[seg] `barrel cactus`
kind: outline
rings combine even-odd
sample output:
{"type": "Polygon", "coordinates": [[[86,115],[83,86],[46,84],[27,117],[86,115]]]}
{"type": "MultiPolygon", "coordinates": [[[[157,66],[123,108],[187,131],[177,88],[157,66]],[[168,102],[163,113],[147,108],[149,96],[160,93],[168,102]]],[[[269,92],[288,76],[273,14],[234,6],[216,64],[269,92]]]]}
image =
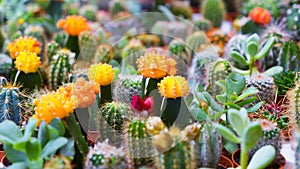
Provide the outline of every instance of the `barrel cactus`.
{"type": "Polygon", "coordinates": [[[201,6],[201,12],[204,17],[212,22],[213,27],[220,27],[222,23],[226,16],[226,12],[225,5],[223,1],[224,0],[203,0],[201,6]]]}
{"type": "Polygon", "coordinates": [[[49,42],[46,46],[46,54],[48,63],[51,63],[53,57],[60,49],[60,47],[58,43],[54,41],[49,42]]]}
{"type": "Polygon", "coordinates": [[[80,51],[81,59],[83,59],[89,61],[93,59],[98,45],[96,39],[93,35],[92,32],[88,31],[84,31],[80,33],[78,39],[80,51]]]}
{"type": "Polygon", "coordinates": [[[179,1],[175,1],[171,3],[170,8],[171,12],[176,16],[181,17],[185,19],[192,19],[192,10],[190,6],[184,2],[179,1]]]}
{"type": "Polygon", "coordinates": [[[204,18],[202,18],[193,22],[194,25],[196,30],[198,31],[198,30],[206,32],[210,30],[212,27],[212,23],[208,20],[204,18]]]}
{"type": "Polygon", "coordinates": [[[151,165],[153,161],[154,149],[152,142],[151,136],[148,133],[146,128],[146,124],[145,120],[141,119],[135,119],[128,123],[126,130],[127,130],[126,144],[125,142],[127,148],[128,148],[129,155],[131,159],[134,166],[136,167],[151,165]]]}
{"type": "Polygon", "coordinates": [[[103,141],[108,138],[110,144],[116,146],[120,146],[122,142],[123,138],[124,130],[124,126],[129,119],[130,119],[131,111],[129,107],[124,103],[113,101],[114,102],[109,102],[103,105],[100,110],[97,117],[100,134],[100,140],[103,141]]]}
{"type": "Polygon", "coordinates": [[[209,43],[208,39],[205,33],[201,31],[198,31],[191,34],[191,35],[186,38],[186,42],[188,46],[188,47],[190,50],[190,54],[193,59],[193,54],[197,52],[202,48],[209,43]]]}
{"type": "Polygon", "coordinates": [[[52,60],[50,64],[49,73],[49,84],[51,89],[54,90],[64,83],[68,82],[69,78],[69,73],[71,72],[72,66],[74,62],[75,54],[70,51],[66,49],[61,49],[63,50],[58,51],[56,55],[54,55],[52,60]]]}
{"type": "Polygon", "coordinates": [[[186,44],[182,41],[177,39],[175,39],[171,41],[168,48],[170,52],[176,56],[183,62],[184,62],[184,63],[189,65],[191,61],[191,59],[188,54],[188,52],[186,48],[186,44]]]}
{"type": "Polygon", "coordinates": [[[97,8],[95,6],[88,4],[89,5],[85,5],[80,8],[79,13],[81,15],[87,19],[87,20],[92,21],[96,21],[97,17],[96,19],[97,8]]]}
{"type": "Polygon", "coordinates": [[[8,119],[13,121],[17,124],[21,124],[22,116],[24,114],[25,110],[26,103],[25,98],[26,100],[26,95],[20,91],[18,87],[8,84],[7,84],[3,86],[0,86],[0,112],[1,116],[0,121],[1,122],[8,119]]]}
{"type": "Polygon", "coordinates": [[[101,44],[97,47],[94,57],[94,63],[100,63],[98,62],[104,63],[108,63],[114,56],[114,52],[112,46],[108,44],[101,44]]]}

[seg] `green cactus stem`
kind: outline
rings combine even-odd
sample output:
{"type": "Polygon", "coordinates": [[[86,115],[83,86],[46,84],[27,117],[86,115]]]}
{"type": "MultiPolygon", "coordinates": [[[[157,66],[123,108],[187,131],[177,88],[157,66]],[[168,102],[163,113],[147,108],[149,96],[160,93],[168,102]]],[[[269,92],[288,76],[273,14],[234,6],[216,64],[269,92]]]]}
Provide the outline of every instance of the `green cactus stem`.
{"type": "Polygon", "coordinates": [[[112,100],[112,92],[111,83],[110,85],[104,86],[99,87],[102,89],[100,89],[101,95],[100,105],[104,105],[105,103],[113,101],[112,100]]]}
{"type": "Polygon", "coordinates": [[[21,90],[27,90],[28,92],[32,92],[36,89],[40,89],[43,83],[41,75],[39,72],[39,71],[35,73],[27,73],[27,74],[21,71],[17,71],[16,74],[12,74],[12,76],[14,79],[14,83],[21,86],[21,90]],[[31,80],[28,80],[29,79],[31,80]]]}
{"type": "Polygon", "coordinates": [[[171,127],[173,125],[177,118],[180,112],[181,104],[182,104],[181,101],[182,98],[180,97],[175,99],[171,98],[166,98],[165,103],[166,101],[166,106],[164,110],[161,114],[161,118],[163,122],[167,127],[171,127]]]}
{"type": "Polygon", "coordinates": [[[221,26],[222,22],[225,18],[226,16],[226,12],[225,5],[223,1],[224,0],[203,0],[201,6],[201,12],[204,17],[212,22],[213,27],[217,27],[216,28],[221,26]]]}
{"type": "Polygon", "coordinates": [[[77,59],[79,55],[80,51],[78,40],[78,36],[70,36],[69,34],[68,39],[66,43],[66,47],[72,51],[72,52],[76,53],[76,57],[75,58],[77,59]]]}
{"type": "Polygon", "coordinates": [[[299,47],[296,42],[292,41],[287,41],[289,42],[285,42],[282,47],[279,58],[279,65],[282,66],[284,71],[291,71],[295,72],[299,71],[300,63],[300,51],[299,47]]]}

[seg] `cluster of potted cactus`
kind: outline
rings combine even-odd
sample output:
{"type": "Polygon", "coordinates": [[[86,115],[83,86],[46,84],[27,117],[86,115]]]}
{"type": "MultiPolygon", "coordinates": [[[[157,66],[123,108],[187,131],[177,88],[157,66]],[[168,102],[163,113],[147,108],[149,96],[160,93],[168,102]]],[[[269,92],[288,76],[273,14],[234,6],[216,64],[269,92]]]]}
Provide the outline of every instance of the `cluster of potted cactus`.
{"type": "Polygon", "coordinates": [[[150,168],[183,169],[210,168],[238,168],[242,169],[300,167],[300,155],[300,89],[299,70],[300,64],[299,1],[295,0],[282,1],[276,0],[259,1],[255,0],[241,1],[235,21],[226,14],[226,7],[230,2],[223,0],[202,0],[199,7],[200,18],[193,14],[193,10],[187,3],[179,1],[129,1],[113,0],[109,2],[82,1],[24,1],[1,1],[0,57],[0,142],[3,150],[0,154],[2,164],[8,168],[51,169],[55,168],[116,169],[150,168]],[[285,145],[293,145],[289,153],[295,156],[295,161],[290,161],[280,152],[285,145]]]}

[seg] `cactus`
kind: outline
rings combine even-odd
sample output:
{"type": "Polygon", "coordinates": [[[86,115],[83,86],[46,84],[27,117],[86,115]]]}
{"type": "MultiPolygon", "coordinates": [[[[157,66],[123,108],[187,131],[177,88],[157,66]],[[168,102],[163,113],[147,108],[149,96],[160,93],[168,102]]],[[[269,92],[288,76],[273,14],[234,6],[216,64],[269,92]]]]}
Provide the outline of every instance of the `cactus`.
{"type": "Polygon", "coordinates": [[[207,67],[206,65],[211,63],[213,62],[219,58],[218,54],[211,48],[207,48],[203,51],[198,53],[197,54],[193,59],[192,64],[191,74],[190,72],[191,77],[189,78],[193,78],[197,81],[195,82],[199,82],[204,86],[206,86],[208,82],[206,81],[207,79],[207,74],[208,72],[207,67]]]}
{"type": "Polygon", "coordinates": [[[121,2],[123,1],[118,0],[114,0],[110,2],[110,10],[111,16],[115,16],[120,12],[121,12],[125,11],[125,7],[123,3],[121,2]]]}
{"type": "Polygon", "coordinates": [[[278,95],[282,95],[283,96],[291,89],[295,87],[296,76],[296,72],[293,72],[290,71],[286,72],[282,72],[273,76],[274,80],[274,82],[278,90],[278,95]]]}
{"type": "Polygon", "coordinates": [[[58,43],[60,47],[65,47],[66,44],[68,39],[68,34],[64,31],[60,31],[54,35],[53,40],[57,43],[58,43]]]}
{"type": "Polygon", "coordinates": [[[54,157],[49,160],[45,162],[44,169],[54,169],[52,168],[61,169],[72,169],[71,160],[66,157],[62,155],[54,157]]]}
{"type": "Polygon", "coordinates": [[[222,92],[222,88],[215,83],[220,80],[224,80],[231,72],[231,66],[229,62],[222,59],[217,61],[213,63],[212,64],[212,68],[210,68],[209,73],[207,77],[210,79],[208,79],[209,85],[209,93],[210,93],[212,97],[214,97],[222,92]]]}
{"type": "Polygon", "coordinates": [[[197,168],[201,167],[216,168],[219,162],[220,157],[222,154],[223,145],[222,144],[222,138],[220,134],[216,131],[214,127],[208,124],[206,124],[203,128],[200,137],[198,141],[195,145],[195,156],[197,168]]]}
{"type": "Polygon", "coordinates": [[[300,66],[300,49],[296,42],[292,41],[289,41],[284,43],[280,53],[279,60],[279,65],[282,66],[284,71],[291,71],[296,72],[300,70],[299,68],[300,66]]]}
{"type": "Polygon", "coordinates": [[[130,104],[132,100],[132,96],[137,95],[141,96],[141,86],[142,76],[136,75],[119,75],[119,78],[115,86],[114,93],[114,100],[121,102],[130,104]]]}
{"type": "Polygon", "coordinates": [[[295,139],[296,139],[297,147],[296,145],[295,154],[295,166],[294,164],[295,168],[299,168],[300,166],[300,140],[299,131],[297,131],[295,139]]]}
{"type": "Polygon", "coordinates": [[[135,167],[139,167],[145,165],[150,165],[153,161],[152,157],[153,157],[154,152],[154,148],[152,145],[152,140],[149,134],[147,133],[146,124],[144,120],[136,119],[130,122],[127,127],[127,135],[126,142],[127,146],[125,147],[128,147],[129,155],[135,167]]]}
{"type": "Polygon", "coordinates": [[[150,34],[139,34],[141,35],[137,35],[136,38],[140,40],[144,46],[148,47],[159,46],[160,42],[160,38],[156,35],[150,34]]]}
{"type": "Polygon", "coordinates": [[[274,80],[273,78],[262,74],[257,74],[259,75],[256,75],[246,78],[246,86],[249,87],[256,87],[259,91],[259,93],[257,93],[258,100],[267,102],[265,103],[270,103],[274,101],[276,94],[276,89],[274,84],[274,80]]]}
{"type": "Polygon", "coordinates": [[[84,31],[79,34],[78,40],[80,51],[81,59],[88,61],[92,60],[94,58],[97,47],[97,42],[95,38],[92,33],[93,32],[85,31],[84,31]]]}
{"type": "Polygon", "coordinates": [[[90,21],[94,21],[92,22],[96,21],[97,18],[96,17],[97,8],[95,6],[89,5],[85,5],[81,7],[79,11],[79,14],[83,16],[85,18],[90,21]]]}
{"type": "Polygon", "coordinates": [[[180,131],[178,128],[170,128],[167,132],[165,131],[161,133],[153,138],[153,142],[159,152],[159,154],[156,158],[155,162],[155,166],[158,168],[165,169],[189,169],[196,168],[196,166],[194,156],[192,149],[193,147],[192,148],[193,141],[190,141],[182,140],[180,131]]]}
{"type": "Polygon", "coordinates": [[[277,156],[278,155],[280,154],[280,150],[282,146],[282,140],[280,130],[277,126],[270,121],[269,121],[265,119],[260,119],[259,121],[262,128],[263,134],[263,135],[260,139],[255,147],[249,152],[251,157],[257,150],[266,145],[271,145],[275,148],[277,156]]]}
{"type": "Polygon", "coordinates": [[[184,18],[185,19],[192,19],[192,10],[190,6],[184,2],[179,1],[175,1],[171,3],[170,8],[171,11],[175,16],[184,18]]]}
{"type": "Polygon", "coordinates": [[[191,61],[191,59],[188,54],[188,51],[186,49],[186,45],[183,41],[176,39],[175,39],[171,41],[168,48],[171,53],[175,55],[182,61],[186,64],[189,65],[191,61]]]}
{"type": "Polygon", "coordinates": [[[186,42],[188,46],[188,47],[191,51],[190,52],[190,57],[193,58],[194,53],[198,52],[201,47],[203,47],[203,46],[208,44],[208,39],[205,33],[201,31],[198,31],[191,34],[191,35],[186,38],[186,42]]]}
{"type": "Polygon", "coordinates": [[[201,6],[201,12],[204,17],[212,22],[213,27],[217,27],[216,28],[220,27],[222,23],[226,16],[226,11],[225,6],[223,0],[203,0],[201,6]]]}
{"type": "Polygon", "coordinates": [[[125,123],[130,119],[130,115],[131,113],[130,109],[126,104],[119,102],[114,101],[104,104],[101,108],[98,114],[98,123],[100,134],[100,140],[104,140],[108,138],[109,139],[109,143],[115,146],[119,146],[121,145],[124,132],[123,129],[125,123]]]}
{"type": "MultiPolygon", "coordinates": [[[[137,59],[144,54],[144,50],[145,48],[141,41],[136,39],[131,39],[129,43],[123,48],[122,53],[122,64],[125,66],[125,63],[130,65],[133,66],[134,66],[137,59]]],[[[122,71],[124,71],[125,67],[123,67],[122,66],[122,71]]]]}
{"type": "Polygon", "coordinates": [[[0,54],[0,76],[3,76],[7,78],[7,79],[11,78],[8,76],[10,76],[10,72],[12,61],[12,60],[9,56],[4,54],[0,54]]]}
{"type": "Polygon", "coordinates": [[[98,62],[104,63],[108,63],[114,56],[114,52],[112,46],[111,46],[107,44],[102,44],[98,46],[95,53],[94,58],[94,63],[100,63],[98,62]]]}
{"type": "Polygon", "coordinates": [[[194,31],[198,31],[198,30],[206,32],[210,30],[212,27],[212,23],[208,20],[204,18],[202,18],[193,22],[195,26],[197,29],[194,31]]]}
{"type": "Polygon", "coordinates": [[[229,36],[225,33],[224,33],[221,31],[217,31],[213,33],[209,38],[211,43],[216,45],[220,47],[222,49],[224,49],[224,47],[227,43],[229,39],[229,36]]]}
{"type": "Polygon", "coordinates": [[[300,105],[300,98],[299,100],[300,94],[300,85],[298,81],[296,85],[293,89],[294,90],[289,91],[288,96],[288,97],[290,101],[290,105],[289,105],[291,116],[293,118],[294,126],[295,124],[298,129],[300,125],[300,111],[299,107],[300,109],[299,103],[300,105]]]}
{"type": "Polygon", "coordinates": [[[187,23],[176,21],[172,22],[170,22],[166,25],[163,25],[166,27],[162,35],[163,35],[163,41],[165,45],[167,45],[175,38],[177,38],[183,40],[189,35],[191,31],[189,27],[189,25],[185,24],[187,23]]]}
{"type": "Polygon", "coordinates": [[[118,148],[109,144],[107,138],[106,140],[102,142],[98,142],[89,152],[87,156],[85,164],[84,169],[119,169],[132,168],[132,167],[123,147],[118,148]]]}
{"type": "Polygon", "coordinates": [[[286,29],[291,32],[292,32],[292,33],[295,38],[295,39],[299,40],[300,32],[299,27],[300,29],[300,24],[299,20],[300,16],[300,6],[299,4],[295,4],[291,7],[293,8],[288,9],[286,14],[287,16],[286,15],[286,20],[285,25],[286,23],[286,29]]]}
{"type": "Polygon", "coordinates": [[[9,85],[0,86],[0,122],[1,122],[7,119],[10,120],[14,121],[17,124],[21,124],[21,119],[22,115],[25,111],[25,98],[26,96],[21,92],[20,91],[18,87],[14,86],[12,86],[8,84],[9,85]]]}
{"type": "Polygon", "coordinates": [[[58,43],[54,41],[49,42],[46,46],[46,54],[48,63],[51,63],[52,61],[53,56],[60,50],[60,47],[58,43]]]}
{"type": "Polygon", "coordinates": [[[49,77],[50,88],[53,90],[57,89],[62,84],[67,82],[69,77],[68,76],[71,71],[72,65],[74,63],[74,59],[75,55],[68,50],[63,49],[63,50],[58,51],[58,53],[52,57],[54,58],[50,64],[49,77]]]}

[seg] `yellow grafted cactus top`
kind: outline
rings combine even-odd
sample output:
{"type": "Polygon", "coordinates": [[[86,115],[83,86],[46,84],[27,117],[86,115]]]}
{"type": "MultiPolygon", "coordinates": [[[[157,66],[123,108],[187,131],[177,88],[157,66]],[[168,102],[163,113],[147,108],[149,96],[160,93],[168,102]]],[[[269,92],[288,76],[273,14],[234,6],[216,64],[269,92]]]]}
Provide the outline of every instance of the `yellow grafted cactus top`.
{"type": "Polygon", "coordinates": [[[162,78],[169,75],[175,75],[177,70],[176,67],[176,62],[174,59],[170,58],[165,55],[153,51],[151,52],[146,54],[137,59],[137,64],[139,72],[145,77],[148,78],[155,78],[157,79],[162,78]]]}
{"type": "Polygon", "coordinates": [[[20,37],[12,42],[8,44],[7,49],[9,52],[12,59],[15,59],[20,52],[25,52],[23,51],[35,53],[37,54],[40,54],[41,50],[40,45],[40,43],[36,38],[24,36],[25,37],[20,37]]]}
{"type": "Polygon", "coordinates": [[[112,66],[108,64],[105,63],[105,64],[100,63],[98,64],[91,65],[88,73],[88,77],[90,80],[94,80],[95,82],[100,84],[100,86],[106,86],[111,84],[113,80],[114,76],[114,72],[112,66]]]}
{"type": "Polygon", "coordinates": [[[57,23],[57,27],[65,30],[69,35],[73,36],[77,36],[83,31],[90,31],[91,29],[89,25],[88,24],[87,20],[83,17],[79,15],[70,15],[72,16],[67,16],[66,19],[60,19],[57,23]]]}
{"type": "Polygon", "coordinates": [[[26,52],[20,52],[17,57],[14,63],[15,63],[16,68],[20,71],[22,71],[26,74],[29,73],[33,73],[37,72],[37,71],[41,64],[40,58],[38,57],[36,53],[26,52]]]}
{"type": "Polygon", "coordinates": [[[167,98],[177,98],[185,96],[189,93],[189,88],[188,83],[184,77],[178,76],[167,76],[169,77],[165,77],[159,84],[158,82],[158,88],[161,95],[167,98]]]}
{"type": "Polygon", "coordinates": [[[49,94],[42,95],[40,99],[38,99],[34,100],[35,109],[35,113],[33,117],[45,122],[48,123],[53,119],[57,117],[62,118],[69,116],[70,113],[73,113],[75,106],[74,98],[72,97],[68,97],[68,95],[57,91],[58,92],[47,93],[49,94]]]}

